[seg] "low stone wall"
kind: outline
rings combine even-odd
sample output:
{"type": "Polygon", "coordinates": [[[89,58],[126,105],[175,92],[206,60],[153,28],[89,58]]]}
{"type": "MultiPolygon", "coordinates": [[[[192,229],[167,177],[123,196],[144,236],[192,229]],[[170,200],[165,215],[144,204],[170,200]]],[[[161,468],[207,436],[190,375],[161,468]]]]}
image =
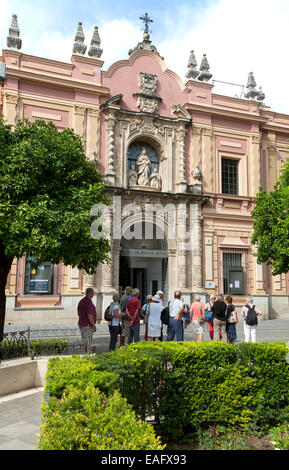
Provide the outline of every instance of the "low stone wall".
{"type": "Polygon", "coordinates": [[[2,362],[0,365],[0,396],[6,395],[37,387],[43,387],[45,383],[45,377],[49,358],[40,358],[36,360],[32,360],[29,358],[23,358],[21,359],[16,359],[2,362]]]}

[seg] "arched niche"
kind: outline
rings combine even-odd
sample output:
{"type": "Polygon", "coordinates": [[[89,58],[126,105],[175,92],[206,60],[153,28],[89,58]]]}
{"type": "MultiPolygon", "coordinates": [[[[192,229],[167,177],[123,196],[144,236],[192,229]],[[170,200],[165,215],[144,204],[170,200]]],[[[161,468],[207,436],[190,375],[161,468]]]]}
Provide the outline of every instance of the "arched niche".
{"type": "MultiPolygon", "coordinates": [[[[150,162],[150,167],[147,171],[148,179],[154,172],[161,177],[162,171],[162,148],[161,144],[150,137],[143,135],[136,138],[128,144],[127,151],[127,174],[129,175],[131,171],[135,170],[138,174],[138,167],[137,162],[140,155],[144,152],[148,158],[150,162]]],[[[141,186],[145,186],[139,182],[137,184],[141,186]]],[[[160,181],[160,189],[162,184],[160,181]]],[[[147,186],[149,187],[149,183],[147,186]]]]}

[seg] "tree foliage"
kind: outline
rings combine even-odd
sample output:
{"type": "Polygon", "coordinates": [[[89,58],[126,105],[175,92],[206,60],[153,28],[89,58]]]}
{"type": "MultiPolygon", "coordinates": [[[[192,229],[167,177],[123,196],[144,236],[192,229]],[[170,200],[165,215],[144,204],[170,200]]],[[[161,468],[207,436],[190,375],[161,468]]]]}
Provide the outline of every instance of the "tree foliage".
{"type": "Polygon", "coordinates": [[[268,193],[264,191],[259,192],[255,200],[255,207],[252,213],[254,221],[254,228],[252,240],[252,244],[257,245],[257,257],[258,263],[267,263],[272,269],[273,275],[289,272],[289,159],[283,165],[281,176],[274,188],[274,190],[268,193]]]}
{"type": "MultiPolygon", "coordinates": [[[[0,271],[0,298],[3,291],[3,287],[14,257],[19,258],[26,254],[35,257],[37,265],[48,260],[55,264],[60,262],[83,269],[91,274],[99,262],[106,260],[109,247],[108,241],[102,238],[96,239],[91,236],[90,229],[93,220],[90,214],[91,207],[95,204],[109,204],[104,191],[104,183],[96,165],[86,159],[84,151],[84,142],[72,129],[58,130],[54,124],[41,121],[30,122],[26,120],[19,120],[13,128],[0,119],[0,271]]],[[[3,306],[0,299],[0,313],[3,322],[3,306]]]]}

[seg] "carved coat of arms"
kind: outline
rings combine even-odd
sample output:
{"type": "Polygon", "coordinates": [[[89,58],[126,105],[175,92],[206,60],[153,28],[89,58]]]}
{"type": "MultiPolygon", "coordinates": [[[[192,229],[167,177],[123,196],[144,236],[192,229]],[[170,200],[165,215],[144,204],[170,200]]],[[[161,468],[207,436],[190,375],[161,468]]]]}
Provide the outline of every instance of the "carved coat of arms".
{"type": "Polygon", "coordinates": [[[138,78],[138,82],[139,86],[143,93],[149,95],[153,95],[156,89],[157,83],[157,76],[153,74],[151,74],[140,72],[138,78]]]}

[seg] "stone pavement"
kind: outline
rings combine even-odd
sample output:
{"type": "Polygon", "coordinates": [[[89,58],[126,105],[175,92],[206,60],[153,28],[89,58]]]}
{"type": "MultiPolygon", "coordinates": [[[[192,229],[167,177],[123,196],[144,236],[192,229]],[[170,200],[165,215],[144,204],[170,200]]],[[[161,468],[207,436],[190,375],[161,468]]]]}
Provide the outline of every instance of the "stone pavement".
{"type": "MultiPolygon", "coordinates": [[[[43,389],[38,388],[0,398],[0,450],[31,450],[35,448],[40,427],[41,415],[41,405],[43,398],[43,389]]],[[[259,321],[257,332],[257,342],[266,341],[282,341],[289,342],[289,317],[285,318],[265,321],[259,321]]],[[[95,353],[100,353],[108,351],[109,336],[107,324],[98,325],[97,332],[94,336],[95,353]]],[[[238,324],[237,329],[238,341],[243,341],[244,339],[242,324],[238,324]]],[[[78,328],[73,325],[61,325],[49,325],[49,328],[54,328],[58,329],[67,328],[78,328]]],[[[17,331],[21,329],[19,325],[15,326],[11,326],[4,331],[17,331]]],[[[47,325],[39,325],[31,327],[41,330],[47,329],[47,325]]],[[[205,327],[204,338],[205,342],[209,340],[208,330],[205,327]]],[[[185,341],[191,340],[191,333],[185,332],[185,341]]],[[[141,340],[143,337],[144,327],[142,324],[141,329],[141,340]]],[[[166,337],[166,327],[164,333],[164,340],[166,337]]],[[[22,328],[27,328],[27,326],[22,325],[22,328]]]]}
{"type": "Polygon", "coordinates": [[[40,431],[41,411],[41,404],[43,397],[43,388],[35,388],[35,389],[12,394],[10,396],[0,397],[0,450],[31,450],[35,449],[37,439],[37,435],[40,431]]]}
{"type": "MultiPolygon", "coordinates": [[[[289,314],[276,319],[266,320],[259,319],[259,323],[257,329],[257,341],[289,341],[289,314]]],[[[62,322],[57,324],[51,323],[47,324],[23,324],[5,325],[5,332],[25,330],[29,325],[32,331],[36,330],[40,337],[42,331],[44,336],[48,331],[59,330],[75,332],[73,334],[79,334],[79,330],[76,323],[66,323],[62,322]]],[[[94,336],[94,343],[96,347],[96,352],[102,352],[107,351],[107,347],[109,342],[109,333],[107,323],[105,322],[97,325],[97,330],[94,336]]],[[[243,325],[241,321],[237,326],[237,333],[239,342],[244,340],[243,325]]],[[[204,334],[204,339],[205,341],[209,340],[208,328],[205,325],[204,334]]],[[[187,333],[185,329],[185,340],[191,340],[191,334],[187,333]]],[[[144,332],[144,325],[141,324],[141,338],[143,338],[144,332]]],[[[164,339],[166,336],[166,327],[164,327],[164,339]]]]}

